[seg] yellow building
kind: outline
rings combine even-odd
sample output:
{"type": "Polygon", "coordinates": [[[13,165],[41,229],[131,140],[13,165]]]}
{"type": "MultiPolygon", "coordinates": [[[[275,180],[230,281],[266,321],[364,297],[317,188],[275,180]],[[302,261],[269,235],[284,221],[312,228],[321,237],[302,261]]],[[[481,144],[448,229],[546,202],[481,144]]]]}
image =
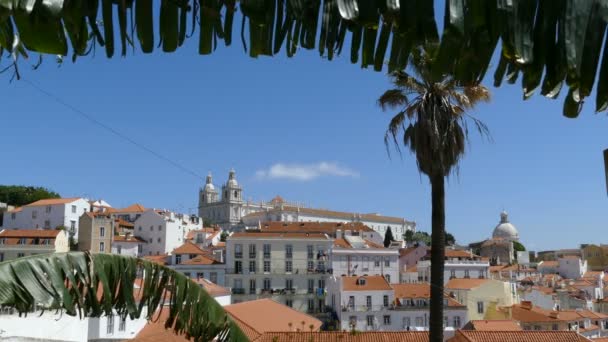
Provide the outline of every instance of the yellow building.
{"type": "Polygon", "coordinates": [[[591,244],[589,245],[583,245],[581,249],[582,258],[587,261],[588,265],[588,269],[591,271],[601,271],[605,270],[608,266],[608,245],[597,245],[591,244]]]}
{"type": "Polygon", "coordinates": [[[5,229],[0,232],[0,262],[15,259],[21,257],[42,254],[65,252],[69,251],[68,237],[64,230],[47,229],[43,230],[39,229],[5,229]]]}
{"type": "Polygon", "coordinates": [[[515,290],[510,283],[492,279],[484,279],[466,278],[464,279],[451,279],[445,286],[445,290],[458,301],[466,305],[467,307],[470,320],[494,319],[497,317],[492,317],[498,307],[507,307],[513,305],[515,301],[515,290]]]}

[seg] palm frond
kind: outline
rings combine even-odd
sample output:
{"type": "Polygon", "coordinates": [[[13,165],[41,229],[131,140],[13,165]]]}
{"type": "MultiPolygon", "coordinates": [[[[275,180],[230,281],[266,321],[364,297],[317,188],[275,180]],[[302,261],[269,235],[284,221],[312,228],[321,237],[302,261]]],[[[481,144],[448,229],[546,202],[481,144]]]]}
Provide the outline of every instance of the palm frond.
{"type": "Polygon", "coordinates": [[[93,254],[82,252],[71,252],[26,257],[0,263],[0,306],[16,308],[21,314],[35,310],[62,310],[68,315],[84,317],[97,317],[116,313],[122,317],[139,318],[146,308],[145,318],[152,319],[159,308],[166,307],[169,313],[164,327],[173,329],[174,333],[184,335],[196,341],[208,341],[217,337],[222,341],[247,341],[246,337],[236,324],[231,320],[221,306],[198,285],[183,275],[164,266],[145,260],[110,254],[93,254]],[[142,287],[134,293],[134,284],[137,278],[141,278],[142,287]]]}
{"type": "Polygon", "coordinates": [[[388,108],[395,108],[409,104],[408,103],[408,97],[404,94],[402,90],[398,89],[389,89],[378,99],[378,103],[384,111],[388,108]]]}

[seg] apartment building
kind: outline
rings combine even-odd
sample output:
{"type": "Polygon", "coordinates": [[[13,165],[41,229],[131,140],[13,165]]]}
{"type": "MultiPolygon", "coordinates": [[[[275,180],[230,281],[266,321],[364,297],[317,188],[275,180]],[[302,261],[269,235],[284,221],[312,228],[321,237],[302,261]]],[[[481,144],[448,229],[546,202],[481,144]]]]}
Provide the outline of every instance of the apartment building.
{"type": "Polygon", "coordinates": [[[68,237],[64,230],[45,230],[5,229],[0,232],[0,262],[33,255],[55,253],[68,252],[69,248],[68,237]]]}
{"type": "Polygon", "coordinates": [[[362,238],[360,236],[346,235],[343,236],[341,231],[338,231],[332,250],[332,260],[331,267],[335,275],[344,275],[348,276],[361,275],[380,275],[385,277],[389,283],[394,282],[399,282],[399,249],[391,249],[362,238]]]}
{"type": "Polygon", "coordinates": [[[176,248],[183,244],[188,233],[193,230],[198,230],[202,229],[202,220],[195,216],[191,216],[184,214],[180,214],[165,210],[157,210],[151,209],[142,213],[133,223],[135,228],[134,234],[148,242],[142,248],[143,255],[157,255],[168,254],[176,248]]]}
{"type": "Polygon", "coordinates": [[[207,279],[213,283],[221,286],[225,286],[226,282],[225,283],[226,264],[220,261],[215,259],[212,253],[202,249],[196,245],[190,242],[186,242],[172,251],[171,256],[170,267],[177,271],[182,273],[191,278],[196,280],[207,279]]]}
{"type": "Polygon", "coordinates": [[[258,230],[264,232],[275,232],[273,233],[288,232],[315,233],[327,234],[331,238],[335,239],[347,236],[358,236],[362,238],[378,245],[383,245],[384,236],[375,231],[368,226],[360,222],[281,222],[272,221],[270,222],[258,223],[252,230],[258,230]]]}
{"type": "Polygon", "coordinates": [[[498,307],[504,307],[513,305],[516,301],[516,289],[512,283],[490,279],[466,278],[463,279],[455,278],[448,281],[444,286],[445,290],[448,294],[459,302],[467,306],[469,319],[473,320],[488,319],[493,319],[492,315],[498,307]]]}
{"type": "Polygon", "coordinates": [[[7,212],[4,216],[3,228],[8,229],[18,228],[19,229],[54,229],[58,227],[65,227],[70,237],[77,241],[79,236],[79,217],[90,209],[90,204],[85,198],[59,198],[57,199],[48,199],[40,200],[12,210],[7,212]]]}
{"type": "MultiPolygon", "coordinates": [[[[335,276],[328,281],[328,304],[337,314],[340,325],[339,330],[380,331],[423,330],[429,330],[430,290],[429,284],[389,284],[383,276],[335,276]]],[[[444,301],[445,322],[446,336],[450,337],[454,330],[459,328],[467,322],[467,307],[446,294],[444,301]]]]}
{"type": "Polygon", "coordinates": [[[323,313],[325,309],[325,280],[331,272],[330,265],[333,240],[328,235],[320,233],[300,233],[252,231],[232,234],[226,241],[226,261],[227,265],[226,280],[226,285],[232,288],[233,298],[233,303],[263,298],[270,298],[302,312],[315,313],[323,313]]]}
{"type": "Polygon", "coordinates": [[[127,233],[123,235],[114,235],[112,238],[111,249],[111,253],[133,257],[143,257],[143,246],[148,243],[141,238],[136,236],[131,235],[131,233],[127,233]]]}
{"type": "MultiPolygon", "coordinates": [[[[463,250],[446,249],[444,261],[444,285],[451,279],[481,278],[479,279],[488,278],[490,265],[489,261],[485,260],[469,251],[463,250]]],[[[429,282],[431,271],[430,251],[429,249],[427,255],[417,263],[418,280],[422,282],[429,282]]]]}
{"type": "Polygon", "coordinates": [[[108,214],[101,212],[86,212],[79,218],[80,236],[78,244],[78,249],[82,251],[89,251],[93,253],[111,253],[112,240],[114,233],[114,219],[108,214]]]}

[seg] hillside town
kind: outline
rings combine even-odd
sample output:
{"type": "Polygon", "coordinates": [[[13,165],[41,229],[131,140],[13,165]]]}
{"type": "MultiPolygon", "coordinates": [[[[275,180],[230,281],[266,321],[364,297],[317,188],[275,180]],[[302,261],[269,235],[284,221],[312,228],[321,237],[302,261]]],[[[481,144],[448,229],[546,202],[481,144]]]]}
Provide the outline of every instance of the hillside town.
{"type": "MultiPolygon", "coordinates": [[[[424,241],[413,238],[418,229],[413,219],[312,208],[289,202],[278,196],[267,202],[246,202],[234,170],[230,170],[226,182],[217,188],[210,174],[200,190],[198,213],[189,214],[135,204],[119,209],[105,201],[78,197],[42,199],[19,207],[1,203],[0,262],[41,254],[75,251],[115,254],[139,258],[163,265],[187,276],[216,300],[252,341],[296,340],[303,341],[377,341],[428,341],[430,291],[430,248],[424,241]]],[[[497,216],[497,222],[488,222],[488,236],[466,244],[454,243],[446,249],[444,260],[444,336],[447,341],[608,341],[608,246],[596,242],[560,250],[527,251],[520,240],[519,233],[506,211],[497,216]]],[[[113,315],[82,318],[43,311],[22,318],[12,307],[0,309],[0,339],[10,341],[44,341],[52,330],[54,341],[113,340],[158,341],[189,340],[166,329],[161,319],[157,321],[113,315]]],[[[133,283],[134,294],[141,290],[142,282],[133,283]]],[[[159,318],[168,314],[161,308],[159,318]]]]}

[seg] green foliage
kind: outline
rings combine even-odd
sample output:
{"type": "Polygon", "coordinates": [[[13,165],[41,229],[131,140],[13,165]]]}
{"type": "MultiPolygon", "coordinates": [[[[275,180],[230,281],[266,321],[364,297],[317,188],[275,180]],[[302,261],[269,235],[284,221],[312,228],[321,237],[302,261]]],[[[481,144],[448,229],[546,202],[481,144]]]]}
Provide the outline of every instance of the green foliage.
{"type": "Polygon", "coordinates": [[[445,238],[446,244],[447,245],[454,245],[456,242],[456,240],[454,236],[450,233],[446,232],[445,238]]]}
{"type": "MultiPolygon", "coordinates": [[[[407,231],[404,235],[405,241],[409,243],[418,243],[423,242],[425,245],[430,246],[432,239],[431,235],[426,232],[419,231],[414,233],[411,231],[407,231]]],[[[452,233],[446,232],[445,239],[447,245],[454,245],[456,242],[456,240],[452,233]]]]}
{"type": "Polygon", "coordinates": [[[21,313],[31,312],[34,308],[49,310],[62,310],[67,314],[73,316],[99,317],[116,313],[122,316],[141,317],[144,306],[148,308],[146,318],[151,319],[157,315],[157,309],[163,307],[169,311],[165,327],[170,328],[177,334],[186,334],[192,336],[195,341],[209,341],[218,336],[220,341],[247,341],[246,337],[236,324],[230,319],[222,307],[201,287],[182,274],[164,266],[144,260],[113,254],[93,254],[82,252],[73,252],[31,256],[0,263],[0,306],[15,308],[21,313]],[[138,274],[143,274],[142,288],[134,290],[133,285],[138,274]],[[141,298],[138,302],[135,298],[141,298]]]}
{"type": "Polygon", "coordinates": [[[389,247],[392,241],[394,241],[393,233],[392,232],[391,227],[388,227],[388,228],[385,233],[384,240],[384,247],[389,247]]]}
{"type": "Polygon", "coordinates": [[[225,242],[227,237],[229,236],[228,232],[226,231],[222,231],[221,235],[220,236],[220,241],[225,242]]]}
{"type": "Polygon", "coordinates": [[[526,249],[524,245],[517,241],[513,241],[513,247],[515,252],[522,251],[526,251],[526,249]]]}
{"type": "Polygon", "coordinates": [[[56,198],[60,198],[60,194],[43,187],[8,185],[0,185],[0,202],[5,202],[11,205],[18,206],[24,205],[43,199],[56,198]]]}

